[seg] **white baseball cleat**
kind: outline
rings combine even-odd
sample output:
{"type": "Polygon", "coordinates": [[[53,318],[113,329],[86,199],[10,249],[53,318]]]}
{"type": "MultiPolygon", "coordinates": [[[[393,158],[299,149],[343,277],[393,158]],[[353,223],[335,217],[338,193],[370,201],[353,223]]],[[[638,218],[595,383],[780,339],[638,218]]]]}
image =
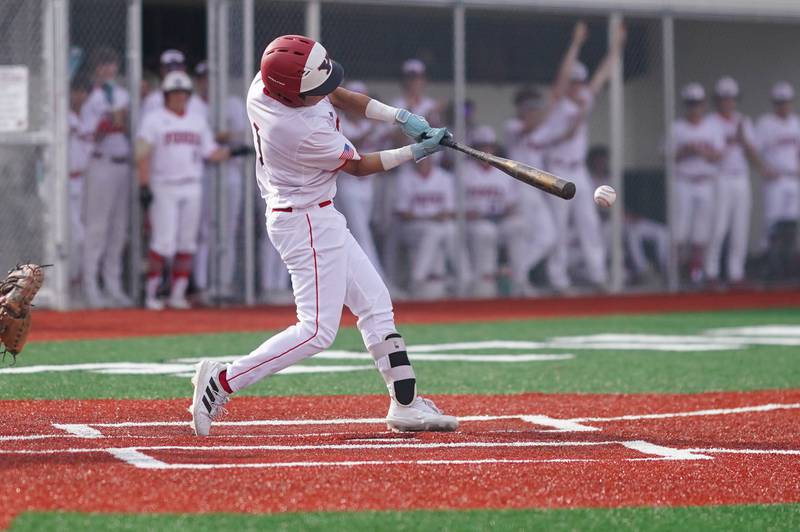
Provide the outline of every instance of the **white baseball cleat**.
{"type": "Polygon", "coordinates": [[[455,431],[458,427],[458,421],[456,417],[444,414],[431,400],[417,396],[409,406],[402,406],[392,398],[386,419],[388,428],[396,432],[419,431],[455,431]]]}
{"type": "Polygon", "coordinates": [[[170,297],[168,301],[168,306],[172,309],[182,310],[186,310],[191,309],[191,305],[185,297],[170,297]]]}
{"type": "Polygon", "coordinates": [[[192,426],[196,435],[201,436],[207,436],[210,431],[211,424],[218,415],[226,413],[224,406],[229,400],[229,394],[224,391],[218,379],[219,372],[226,368],[224,364],[206,360],[197,364],[197,370],[191,381],[194,386],[193,402],[188,411],[192,414],[192,426]]]}
{"type": "Polygon", "coordinates": [[[164,310],[165,306],[164,302],[161,299],[148,297],[145,300],[145,308],[149,310],[160,311],[164,310]]]}

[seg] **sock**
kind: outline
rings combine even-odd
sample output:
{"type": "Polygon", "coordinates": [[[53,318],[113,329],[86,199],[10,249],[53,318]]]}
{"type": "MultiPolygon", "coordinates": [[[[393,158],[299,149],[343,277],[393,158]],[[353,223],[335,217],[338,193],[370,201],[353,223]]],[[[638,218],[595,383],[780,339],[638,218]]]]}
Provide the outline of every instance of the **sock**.
{"type": "Polygon", "coordinates": [[[218,375],[218,379],[223,390],[229,394],[232,394],[233,392],[229,385],[227,378],[227,369],[221,371],[218,375]]]}

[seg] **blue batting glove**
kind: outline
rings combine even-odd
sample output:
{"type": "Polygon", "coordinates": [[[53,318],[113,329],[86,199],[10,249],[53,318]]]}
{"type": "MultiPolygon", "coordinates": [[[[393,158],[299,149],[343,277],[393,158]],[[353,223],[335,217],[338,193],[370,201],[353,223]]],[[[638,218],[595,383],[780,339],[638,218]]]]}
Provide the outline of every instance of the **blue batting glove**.
{"type": "Polygon", "coordinates": [[[411,145],[411,150],[416,162],[418,162],[426,157],[444,149],[444,147],[440,143],[443,138],[453,136],[446,128],[428,128],[428,130],[423,133],[424,140],[416,144],[411,145]]]}
{"type": "Polygon", "coordinates": [[[419,115],[413,114],[409,111],[405,109],[399,109],[396,114],[395,119],[400,125],[404,133],[416,141],[420,141],[423,134],[430,129],[430,125],[425,118],[419,115]]]}

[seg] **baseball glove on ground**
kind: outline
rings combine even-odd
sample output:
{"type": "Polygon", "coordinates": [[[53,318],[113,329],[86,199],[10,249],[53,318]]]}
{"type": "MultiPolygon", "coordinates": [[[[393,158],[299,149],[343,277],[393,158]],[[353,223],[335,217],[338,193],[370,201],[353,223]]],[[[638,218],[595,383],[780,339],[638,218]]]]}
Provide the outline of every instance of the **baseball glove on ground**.
{"type": "Polygon", "coordinates": [[[22,350],[26,342],[30,326],[32,301],[44,282],[44,272],[42,266],[31,264],[24,264],[10,270],[8,275],[0,284],[0,341],[4,348],[3,355],[7,352],[16,357],[22,350]]]}

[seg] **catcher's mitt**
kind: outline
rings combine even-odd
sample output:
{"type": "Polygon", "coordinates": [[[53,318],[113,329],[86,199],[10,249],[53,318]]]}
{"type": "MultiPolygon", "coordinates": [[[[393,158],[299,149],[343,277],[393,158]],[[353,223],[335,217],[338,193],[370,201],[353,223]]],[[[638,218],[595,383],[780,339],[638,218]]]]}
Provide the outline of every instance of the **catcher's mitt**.
{"type": "Polygon", "coordinates": [[[4,347],[3,353],[8,352],[14,357],[21,352],[26,342],[31,320],[31,311],[32,301],[44,282],[44,272],[41,266],[33,264],[24,264],[10,270],[8,275],[0,284],[0,341],[4,347]]]}

